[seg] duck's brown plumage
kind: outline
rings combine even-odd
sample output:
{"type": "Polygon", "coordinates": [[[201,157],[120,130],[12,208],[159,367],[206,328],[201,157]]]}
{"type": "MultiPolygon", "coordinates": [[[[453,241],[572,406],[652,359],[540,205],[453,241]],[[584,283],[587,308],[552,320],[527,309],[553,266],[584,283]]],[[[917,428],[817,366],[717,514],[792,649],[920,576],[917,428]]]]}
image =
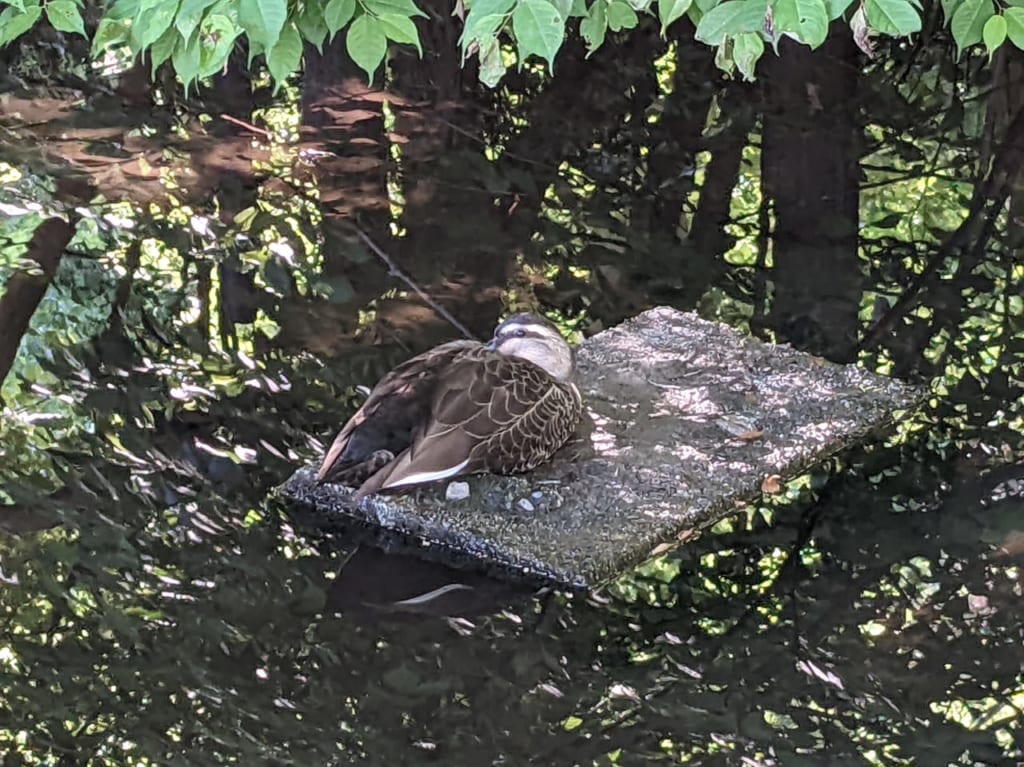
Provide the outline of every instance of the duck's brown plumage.
{"type": "MultiPolygon", "coordinates": [[[[359,485],[355,499],[384,490],[399,490],[426,482],[485,471],[502,474],[530,471],[548,459],[574,433],[583,408],[578,389],[569,381],[558,381],[535,363],[467,340],[441,345],[402,364],[382,379],[356,414],[345,425],[326,454],[318,474],[320,481],[359,485]]],[[[545,321],[519,314],[535,325],[545,321]]],[[[571,349],[557,336],[569,356],[571,370],[571,349]]]]}

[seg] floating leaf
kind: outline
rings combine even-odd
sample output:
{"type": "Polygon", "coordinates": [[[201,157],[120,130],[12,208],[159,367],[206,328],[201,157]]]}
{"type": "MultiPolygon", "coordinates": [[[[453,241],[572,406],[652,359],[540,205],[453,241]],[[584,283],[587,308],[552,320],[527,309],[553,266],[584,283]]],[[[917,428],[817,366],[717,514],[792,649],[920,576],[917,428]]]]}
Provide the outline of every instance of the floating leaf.
{"type": "Polygon", "coordinates": [[[548,64],[549,71],[553,71],[553,60],[563,41],[565,22],[558,10],[547,0],[521,0],[513,13],[513,29],[519,49],[520,62],[525,61],[532,53],[541,56],[548,64]]]}
{"type": "Polygon", "coordinates": [[[363,13],[354,20],[346,35],[346,47],[349,55],[356,64],[367,73],[368,81],[372,84],[374,74],[384,58],[387,48],[387,40],[383,30],[374,17],[363,13]]]}

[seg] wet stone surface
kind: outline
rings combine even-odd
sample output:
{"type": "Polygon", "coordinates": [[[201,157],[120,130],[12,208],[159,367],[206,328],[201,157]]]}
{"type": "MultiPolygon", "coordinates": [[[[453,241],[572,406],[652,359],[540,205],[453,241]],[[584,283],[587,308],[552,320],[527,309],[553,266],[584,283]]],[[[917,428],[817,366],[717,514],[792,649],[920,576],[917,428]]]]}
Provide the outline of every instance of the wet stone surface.
{"type": "Polygon", "coordinates": [[[745,336],[726,326],[668,308],[655,308],[587,340],[578,350],[578,383],[584,398],[585,415],[574,439],[562,449],[551,464],[526,476],[468,476],[469,495],[446,493],[445,483],[400,497],[371,497],[354,506],[345,487],[314,484],[315,467],[300,468],[280,489],[299,522],[352,539],[505,578],[577,588],[593,587],[640,563],[693,530],[710,525],[759,495],[764,478],[773,475],[789,478],[891,426],[894,417],[918,404],[924,392],[853,366],[839,366],[783,346],[773,346],[745,336]]]}

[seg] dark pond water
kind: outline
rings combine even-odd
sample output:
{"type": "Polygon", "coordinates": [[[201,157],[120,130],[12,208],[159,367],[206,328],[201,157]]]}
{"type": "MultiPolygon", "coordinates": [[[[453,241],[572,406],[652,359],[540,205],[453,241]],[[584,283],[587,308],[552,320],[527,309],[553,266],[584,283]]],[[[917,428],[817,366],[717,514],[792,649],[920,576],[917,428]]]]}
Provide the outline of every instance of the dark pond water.
{"type": "MultiPolygon", "coordinates": [[[[687,65],[685,76],[650,67],[651,55],[627,49],[626,59],[590,61],[592,75],[534,92],[528,79],[462,107],[420,111],[415,101],[358,101],[373,118],[296,137],[294,107],[276,103],[242,115],[264,134],[221,119],[229,107],[137,113],[13,90],[2,117],[15,139],[6,151],[2,267],[7,277],[37,222],[22,213],[30,199],[57,206],[64,192],[52,180],[85,169],[105,198],[80,210],[77,232],[3,387],[0,470],[5,503],[1,557],[0,736],[6,765],[415,764],[1003,765],[1023,762],[1024,634],[1020,609],[1024,550],[1021,384],[1022,270],[1010,213],[1020,201],[998,197],[972,169],[1003,152],[982,141],[984,108],[963,100],[959,121],[937,122],[936,97],[913,90],[937,72],[924,61],[901,90],[870,69],[854,102],[842,83],[820,87],[829,117],[795,108],[806,88],[756,91],[687,65]],[[267,493],[303,462],[315,460],[367,386],[394,363],[456,332],[393,273],[399,271],[481,336],[508,310],[537,307],[581,337],[659,303],[696,311],[759,336],[930,384],[934,395],[924,410],[892,436],[845,455],[676,550],[588,596],[524,592],[298,530],[267,493]],[[454,581],[475,586],[413,609],[393,604],[454,581]],[[610,83],[637,59],[651,75],[628,93],[610,83]],[[381,245],[391,265],[365,248],[346,226],[353,219],[381,245]]],[[[354,112],[352,98],[304,93],[303,124],[354,112]]]]}

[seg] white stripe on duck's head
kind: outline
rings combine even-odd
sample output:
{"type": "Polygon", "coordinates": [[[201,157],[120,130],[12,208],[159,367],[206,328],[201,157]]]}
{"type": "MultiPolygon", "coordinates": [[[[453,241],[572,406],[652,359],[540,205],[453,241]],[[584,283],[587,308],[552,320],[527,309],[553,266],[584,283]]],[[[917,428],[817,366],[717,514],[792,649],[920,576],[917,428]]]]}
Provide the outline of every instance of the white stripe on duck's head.
{"type": "Polygon", "coordinates": [[[501,354],[524,359],[538,366],[559,382],[566,383],[570,381],[574,372],[574,357],[572,349],[554,324],[545,318],[538,315],[527,313],[520,313],[511,316],[498,325],[492,339],[486,347],[501,354]]]}

